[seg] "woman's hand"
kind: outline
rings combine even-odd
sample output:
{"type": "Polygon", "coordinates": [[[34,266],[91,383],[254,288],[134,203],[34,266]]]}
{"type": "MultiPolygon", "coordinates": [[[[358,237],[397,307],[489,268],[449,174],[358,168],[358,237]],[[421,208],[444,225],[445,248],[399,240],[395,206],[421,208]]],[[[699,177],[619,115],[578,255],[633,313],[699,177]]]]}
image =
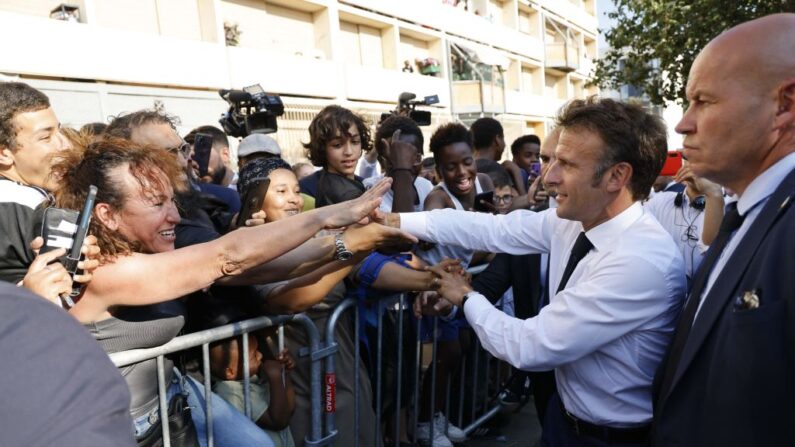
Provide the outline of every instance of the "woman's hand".
{"type": "Polygon", "coordinates": [[[346,247],[351,251],[355,253],[366,252],[371,251],[377,248],[385,249],[394,248],[400,248],[418,242],[415,237],[396,228],[389,227],[374,223],[364,225],[357,225],[347,228],[343,235],[343,241],[346,247]]]}
{"type": "Polygon", "coordinates": [[[260,210],[252,214],[250,219],[245,220],[245,227],[252,227],[262,225],[266,223],[266,219],[267,215],[265,211],[260,210]]]}
{"type": "MultiPolygon", "coordinates": [[[[60,262],[54,262],[57,258],[66,254],[65,250],[61,248],[37,256],[32,263],[20,284],[38,295],[56,304],[60,304],[60,295],[71,293],[72,278],[60,262]]],[[[35,249],[37,251],[41,246],[40,242],[35,249]]],[[[36,238],[40,241],[42,238],[36,238]]],[[[33,243],[30,247],[34,247],[33,243]]]]}
{"type": "Polygon", "coordinates": [[[358,198],[330,206],[319,209],[327,213],[324,222],[324,228],[329,229],[341,228],[356,223],[366,224],[370,221],[368,217],[380,205],[382,197],[386,192],[390,190],[392,182],[391,178],[386,177],[377,183],[371,188],[366,191],[358,198]]]}
{"type": "Polygon", "coordinates": [[[96,236],[90,235],[85,238],[81,249],[81,253],[85,258],[77,264],[77,268],[83,272],[80,274],[76,274],[73,279],[76,282],[83,284],[89,283],[93,277],[93,273],[99,265],[99,260],[100,250],[96,236]]]}

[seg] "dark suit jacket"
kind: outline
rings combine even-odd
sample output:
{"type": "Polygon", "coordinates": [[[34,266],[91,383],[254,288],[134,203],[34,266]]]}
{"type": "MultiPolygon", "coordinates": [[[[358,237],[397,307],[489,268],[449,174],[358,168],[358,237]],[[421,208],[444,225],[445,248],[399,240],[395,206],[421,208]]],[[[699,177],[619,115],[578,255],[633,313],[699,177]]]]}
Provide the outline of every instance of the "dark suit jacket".
{"type": "Polygon", "coordinates": [[[791,206],[795,196],[795,171],[792,171],[769,198],[751,228],[739,244],[706,297],[684,347],[681,359],[669,389],[660,389],[665,362],[660,367],[655,385],[655,413],[653,437],[655,446],[778,446],[795,444],[795,206],[791,206]],[[736,310],[734,301],[745,292],[755,290],[761,301],[757,309],[736,310]]]}
{"type": "Polygon", "coordinates": [[[475,277],[472,284],[473,288],[486,297],[490,302],[495,303],[509,288],[513,287],[514,305],[515,314],[519,318],[525,319],[534,316],[538,313],[541,288],[540,273],[540,255],[512,255],[501,253],[496,256],[486,269],[475,277]]]}

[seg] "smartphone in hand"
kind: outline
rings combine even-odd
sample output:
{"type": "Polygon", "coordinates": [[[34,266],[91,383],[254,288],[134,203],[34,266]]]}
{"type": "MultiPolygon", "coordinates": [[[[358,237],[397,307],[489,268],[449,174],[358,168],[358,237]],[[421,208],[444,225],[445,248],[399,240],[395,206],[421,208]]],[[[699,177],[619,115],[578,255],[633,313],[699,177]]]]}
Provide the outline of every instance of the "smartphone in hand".
{"type": "Polygon", "coordinates": [[[475,195],[475,199],[474,210],[477,212],[481,212],[492,213],[495,211],[494,198],[494,191],[491,191],[475,195]],[[485,204],[490,204],[490,207],[485,204]]]}
{"type": "Polygon", "coordinates": [[[255,213],[261,210],[266,195],[269,187],[270,179],[268,178],[259,178],[261,179],[256,179],[251,183],[246,192],[241,204],[241,210],[239,214],[236,223],[237,228],[244,226],[246,221],[255,213]]]}
{"type": "Polygon", "coordinates": [[[198,176],[201,177],[207,176],[209,172],[209,164],[213,141],[211,135],[200,133],[196,133],[194,141],[193,155],[192,157],[198,166],[198,176]]]}

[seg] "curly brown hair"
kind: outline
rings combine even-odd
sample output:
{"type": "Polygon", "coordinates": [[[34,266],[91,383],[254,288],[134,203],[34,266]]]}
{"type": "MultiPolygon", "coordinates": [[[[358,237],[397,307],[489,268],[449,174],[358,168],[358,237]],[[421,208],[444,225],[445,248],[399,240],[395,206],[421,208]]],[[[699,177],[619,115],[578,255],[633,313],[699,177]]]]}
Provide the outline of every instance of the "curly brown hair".
{"type": "Polygon", "coordinates": [[[357,127],[361,141],[362,152],[367,152],[372,149],[371,133],[369,124],[363,117],[346,108],[336,105],[330,105],[323,108],[312,120],[309,127],[310,141],[303,144],[307,156],[314,166],[325,168],[327,164],[326,147],[329,141],[340,136],[350,138],[348,131],[352,125],[357,127]]]}
{"type": "MultiPolygon", "coordinates": [[[[108,136],[93,141],[83,150],[70,150],[65,152],[53,169],[60,178],[61,186],[55,194],[57,207],[78,210],[82,209],[90,185],[95,185],[98,189],[96,203],[106,203],[114,210],[121,210],[124,206],[129,194],[123,183],[114,173],[116,168],[127,165],[130,173],[145,191],[178,187],[184,182],[184,174],[173,155],[166,150],[151,146],[140,145],[129,140],[108,136]]],[[[95,215],[91,222],[89,233],[96,236],[101,252],[100,263],[111,262],[119,256],[124,256],[140,250],[140,246],[134,241],[130,241],[118,232],[107,228],[95,215]]]]}

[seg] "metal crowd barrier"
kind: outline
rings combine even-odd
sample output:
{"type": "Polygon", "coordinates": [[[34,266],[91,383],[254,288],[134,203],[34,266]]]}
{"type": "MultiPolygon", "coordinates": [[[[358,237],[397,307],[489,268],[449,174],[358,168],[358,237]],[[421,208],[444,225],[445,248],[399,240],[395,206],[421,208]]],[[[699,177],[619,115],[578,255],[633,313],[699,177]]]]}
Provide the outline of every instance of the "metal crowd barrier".
{"type": "MultiPolygon", "coordinates": [[[[209,354],[209,345],[214,342],[246,334],[264,328],[291,322],[299,323],[307,332],[310,352],[317,352],[321,346],[319,332],[313,321],[303,314],[286,316],[264,316],[177,337],[165,344],[154,348],[138,349],[110,354],[110,358],[117,367],[121,367],[155,358],[157,363],[160,421],[168,421],[168,403],[166,399],[166,389],[164,365],[164,356],[189,349],[201,346],[205,394],[206,416],[206,439],[209,447],[214,446],[213,433],[212,399],[208,396],[212,393],[209,354]]],[[[310,368],[311,408],[310,431],[306,438],[307,445],[314,445],[321,440],[322,429],[321,422],[321,366],[319,361],[312,361],[310,368]]],[[[247,336],[242,336],[244,366],[244,392],[245,412],[250,419],[251,409],[249,381],[249,345],[247,336]]],[[[161,423],[164,447],[170,447],[170,440],[168,423],[161,423]]],[[[279,331],[281,347],[283,332],[279,331]]]]}
{"type": "MultiPolygon", "coordinates": [[[[354,361],[361,366],[359,307],[354,299],[345,299],[332,310],[326,324],[324,342],[320,338],[320,330],[310,318],[303,314],[284,316],[264,316],[177,337],[165,344],[154,348],[132,350],[110,354],[111,359],[118,368],[150,359],[156,358],[161,420],[168,421],[164,364],[164,356],[201,346],[205,393],[209,396],[212,391],[209,356],[209,345],[214,342],[239,336],[267,327],[293,322],[303,326],[308,336],[310,346],[300,349],[299,356],[309,355],[311,361],[310,372],[310,429],[304,444],[309,447],[332,445],[340,432],[335,420],[336,406],[336,381],[335,358],[339,348],[334,335],[342,314],[352,308],[354,313],[354,361]]],[[[354,423],[352,428],[355,434],[355,447],[359,446],[359,435],[361,427],[361,406],[375,404],[375,438],[372,445],[378,445],[381,434],[383,393],[382,387],[383,363],[384,314],[390,309],[397,310],[397,379],[394,384],[395,406],[393,439],[395,446],[399,446],[401,437],[402,393],[406,374],[413,373],[413,388],[410,400],[411,416],[408,421],[412,441],[417,442],[416,430],[420,408],[420,396],[423,360],[421,332],[417,324],[414,358],[409,372],[405,366],[411,361],[404,358],[404,311],[412,312],[407,294],[401,294],[394,298],[374,302],[378,314],[374,395],[375,402],[361,402],[359,382],[362,368],[354,367],[354,423]]],[[[496,369],[496,381],[491,381],[491,355],[480,346],[477,337],[473,337],[472,347],[462,355],[458,384],[456,418],[450,417],[451,379],[447,381],[445,416],[468,435],[499,412],[501,405],[498,397],[502,363],[496,369]],[[465,414],[465,389],[469,382],[473,389],[469,401],[469,411],[465,414]],[[489,394],[490,385],[498,391],[489,394]],[[468,369],[472,381],[466,382],[468,369]],[[485,373],[481,380],[480,374],[485,365],[485,373]],[[467,368],[470,359],[473,367],[467,368]]],[[[431,374],[430,395],[431,430],[429,439],[433,440],[436,409],[436,378],[438,318],[434,316],[432,346],[430,363],[425,374],[431,374]]],[[[245,415],[251,418],[248,336],[242,338],[243,355],[245,415]]],[[[207,425],[205,436],[210,447],[214,446],[211,398],[205,400],[207,425]]],[[[162,423],[164,447],[170,447],[168,423],[162,423]]],[[[279,345],[283,347],[283,331],[279,330],[279,345]]],[[[480,273],[481,269],[469,269],[473,274],[480,273]]]]}
{"type": "MultiPolygon", "coordinates": [[[[401,403],[405,374],[413,373],[414,389],[410,400],[411,416],[407,422],[411,441],[417,442],[416,430],[420,408],[420,396],[423,358],[421,333],[418,326],[416,330],[415,358],[410,372],[404,367],[410,360],[404,358],[404,321],[403,314],[405,310],[411,311],[411,305],[406,294],[401,294],[396,298],[373,302],[378,316],[375,352],[376,363],[375,367],[374,402],[362,402],[358,387],[360,368],[355,368],[354,422],[355,446],[359,447],[360,405],[374,405],[376,422],[374,445],[378,445],[381,437],[381,425],[387,422],[381,415],[383,397],[382,382],[384,362],[383,352],[384,326],[384,314],[389,309],[397,310],[397,378],[393,383],[395,399],[393,441],[395,446],[399,446],[401,437],[401,403]]],[[[469,435],[499,412],[502,406],[498,397],[501,390],[502,366],[508,366],[497,360],[496,374],[492,375],[492,356],[484,350],[473,333],[472,345],[468,351],[463,353],[458,383],[457,404],[458,410],[456,419],[450,416],[452,379],[447,381],[445,416],[469,435]],[[472,392],[469,401],[468,422],[465,426],[465,392],[467,378],[471,378],[472,392]],[[466,368],[471,359],[472,367],[466,368]],[[490,393],[490,387],[496,391],[490,393]]],[[[354,316],[355,361],[357,365],[361,364],[361,355],[358,342],[360,332],[359,307],[354,299],[347,299],[340,303],[332,312],[325,329],[326,339],[316,358],[325,357],[324,411],[326,412],[322,443],[313,445],[332,445],[339,432],[334,417],[336,405],[334,354],[337,350],[334,333],[341,314],[353,308],[354,316]]],[[[432,346],[430,363],[425,374],[431,374],[430,397],[431,430],[429,439],[433,440],[434,432],[433,422],[436,412],[436,370],[438,345],[437,338],[439,318],[433,317],[433,339],[429,342],[432,346]]],[[[487,266],[481,266],[467,270],[473,274],[480,273],[487,266]]]]}

